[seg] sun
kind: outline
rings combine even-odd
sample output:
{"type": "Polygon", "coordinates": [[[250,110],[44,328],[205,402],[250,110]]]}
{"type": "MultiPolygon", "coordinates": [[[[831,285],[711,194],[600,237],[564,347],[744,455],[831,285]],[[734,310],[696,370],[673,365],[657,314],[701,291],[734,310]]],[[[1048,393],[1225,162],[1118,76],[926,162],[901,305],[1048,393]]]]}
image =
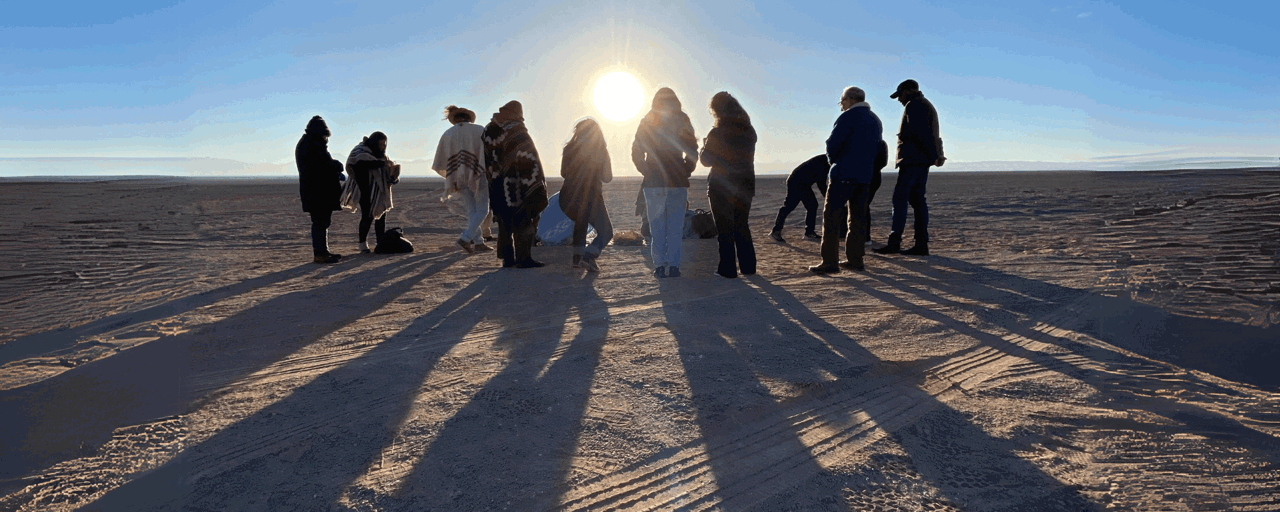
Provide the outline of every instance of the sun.
{"type": "Polygon", "coordinates": [[[606,119],[617,122],[630,120],[639,113],[643,105],[644,99],[644,93],[638,81],[630,73],[619,71],[606,74],[596,82],[593,92],[593,101],[596,108],[606,119]]]}

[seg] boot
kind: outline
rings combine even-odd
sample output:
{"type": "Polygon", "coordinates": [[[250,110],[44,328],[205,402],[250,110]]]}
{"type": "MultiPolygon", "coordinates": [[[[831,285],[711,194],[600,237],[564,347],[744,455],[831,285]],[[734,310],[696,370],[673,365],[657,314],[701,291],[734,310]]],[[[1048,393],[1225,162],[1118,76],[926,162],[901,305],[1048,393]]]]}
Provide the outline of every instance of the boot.
{"type": "Polygon", "coordinates": [[[928,242],[917,242],[914,246],[906,250],[902,251],[902,254],[910,255],[923,256],[929,256],[928,242]]]}
{"type": "Polygon", "coordinates": [[[596,256],[589,254],[586,255],[581,258],[581,264],[587,271],[592,272],[599,272],[600,268],[596,262],[596,256]]]}
{"type": "Polygon", "coordinates": [[[576,254],[572,256],[571,268],[578,269],[583,267],[583,257],[576,254]]]}
{"type": "Polygon", "coordinates": [[[774,228],[769,234],[768,236],[775,241],[781,243],[785,243],[785,240],[782,235],[782,230],[779,228],[774,228]]]}

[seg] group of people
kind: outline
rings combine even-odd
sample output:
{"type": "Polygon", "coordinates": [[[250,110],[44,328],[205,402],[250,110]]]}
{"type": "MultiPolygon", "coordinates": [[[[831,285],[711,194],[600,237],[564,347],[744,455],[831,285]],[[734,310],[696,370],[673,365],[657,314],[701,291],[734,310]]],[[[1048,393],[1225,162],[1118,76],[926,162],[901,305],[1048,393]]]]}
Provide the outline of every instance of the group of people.
{"type": "MultiPolygon", "coordinates": [[[[649,112],[641,119],[632,146],[632,162],[643,177],[639,207],[645,218],[655,278],[681,277],[681,250],[690,176],[699,162],[709,168],[708,197],[718,236],[719,262],[715,273],[726,278],[755,274],[757,263],[748,218],[755,193],[754,159],[757,135],[742,104],[728,92],[717,92],[708,103],[715,123],[699,146],[690,120],[673,90],[664,87],[655,92],[649,112]]],[[[444,199],[459,195],[468,222],[456,243],[467,253],[495,250],[485,242],[497,240],[496,254],[504,267],[534,268],[546,265],[532,257],[539,219],[549,200],[543,166],[525,125],[522,104],[510,100],[481,128],[473,111],[452,105],[445,109],[445,119],[452,124],[439,141],[432,168],[445,177],[444,199]],[[499,226],[496,239],[489,230],[494,219],[499,226]]],[[[880,119],[872,113],[861,88],[848,87],[839,99],[842,111],[826,144],[826,153],[803,163],[788,179],[788,195],[769,236],[780,243],[784,218],[802,202],[807,209],[805,237],[822,240],[822,262],[809,270],[820,273],[839,272],[841,268],[863,270],[864,245],[869,245],[870,200],[880,183],[880,170],[888,164],[880,119]],[[817,201],[810,187],[816,184],[825,197],[823,234],[815,233],[817,201]],[[846,238],[845,262],[839,262],[839,242],[846,238]]],[[[400,167],[387,156],[387,135],[375,131],[352,150],[345,165],[331,158],[327,148],[330,131],[321,116],[312,117],[295,151],[303,209],[311,215],[314,262],[335,263],[342,257],[328,251],[327,232],[333,211],[360,209],[360,252],[370,252],[367,239],[371,225],[379,241],[385,232],[385,214],[392,206],[391,187],[399,181],[400,167]]],[[[892,230],[886,246],[875,250],[880,253],[928,254],[927,209],[924,198],[928,167],[944,163],[936,113],[914,80],[906,80],[892,96],[905,106],[897,147],[898,182],[894,192],[892,230]],[[908,204],[915,210],[915,246],[904,251],[900,247],[908,204]]],[[[598,257],[614,235],[602,187],[613,179],[610,157],[600,125],[589,117],[576,122],[562,151],[559,208],[574,222],[572,267],[599,271],[598,257]],[[589,247],[586,243],[588,228],[594,228],[597,235],[589,247]]]]}

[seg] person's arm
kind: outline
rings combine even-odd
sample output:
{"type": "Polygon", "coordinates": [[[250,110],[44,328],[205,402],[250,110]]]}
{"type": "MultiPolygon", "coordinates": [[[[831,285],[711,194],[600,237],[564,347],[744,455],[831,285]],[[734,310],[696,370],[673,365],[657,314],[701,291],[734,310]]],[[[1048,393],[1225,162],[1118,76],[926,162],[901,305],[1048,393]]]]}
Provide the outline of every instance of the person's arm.
{"type": "Polygon", "coordinates": [[[687,169],[687,176],[691,176],[696,168],[699,158],[698,143],[692,125],[686,119],[685,125],[681,131],[680,136],[680,142],[684,149],[684,156],[687,169]]]}
{"type": "Polygon", "coordinates": [[[853,129],[852,116],[846,116],[843,114],[837,118],[833,128],[832,133],[826,141],[826,150],[829,163],[835,163],[845,150],[845,143],[852,133],[853,129]]]}
{"type": "Polygon", "coordinates": [[[923,153],[929,161],[934,162],[940,157],[936,134],[933,129],[936,124],[936,115],[922,100],[918,99],[911,104],[912,109],[908,112],[912,137],[917,146],[923,153]]]}
{"type": "Polygon", "coordinates": [[[878,142],[877,153],[874,163],[874,170],[881,170],[887,166],[888,160],[888,151],[887,144],[883,139],[878,142]]]}
{"type": "Polygon", "coordinates": [[[723,145],[719,140],[719,128],[712,128],[704,141],[699,158],[700,163],[704,166],[710,168],[722,166],[722,158],[720,154],[723,145]]]}
{"type": "Polygon", "coordinates": [[[610,158],[603,158],[603,167],[601,175],[601,181],[604,183],[608,183],[612,181],[613,177],[610,158]]]}
{"type": "Polygon", "coordinates": [[[647,144],[644,140],[644,134],[647,129],[643,126],[638,129],[632,144],[631,153],[632,160],[638,172],[643,176],[647,176],[648,169],[645,164],[647,144]]]}

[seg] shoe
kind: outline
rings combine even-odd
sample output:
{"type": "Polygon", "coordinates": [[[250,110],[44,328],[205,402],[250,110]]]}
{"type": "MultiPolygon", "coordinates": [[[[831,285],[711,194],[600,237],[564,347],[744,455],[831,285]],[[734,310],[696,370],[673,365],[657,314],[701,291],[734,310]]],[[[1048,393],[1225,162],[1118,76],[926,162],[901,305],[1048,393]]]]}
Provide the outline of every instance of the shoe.
{"type": "Polygon", "coordinates": [[[313,259],[313,263],[320,264],[330,264],[339,262],[342,256],[335,254],[325,254],[323,255],[315,255],[313,259]]]}
{"type": "Polygon", "coordinates": [[[580,255],[573,255],[571,262],[571,268],[577,269],[584,268],[583,261],[582,263],[583,257],[580,255]]]}
{"type": "Polygon", "coordinates": [[[782,235],[781,230],[775,229],[776,230],[771,230],[768,236],[775,241],[780,243],[784,243],[786,242],[782,235]]]}
{"type": "Polygon", "coordinates": [[[502,268],[511,268],[516,266],[518,264],[514,258],[502,258],[502,268]]]}
{"type": "Polygon", "coordinates": [[[463,250],[469,254],[474,254],[475,252],[474,244],[466,240],[460,239],[456,242],[463,250]]]}
{"type": "Polygon", "coordinates": [[[845,269],[857,271],[865,271],[865,265],[861,262],[845,261],[838,264],[839,267],[845,269]]]}
{"type": "Polygon", "coordinates": [[[586,268],[587,271],[592,272],[599,272],[600,268],[596,262],[596,257],[591,255],[584,255],[582,258],[582,267],[586,268]]]}
{"type": "Polygon", "coordinates": [[[918,243],[910,248],[901,252],[901,253],[906,255],[927,256],[929,255],[929,252],[927,244],[918,243]]]}
{"type": "Polygon", "coordinates": [[[360,253],[364,254],[368,254],[372,252],[367,243],[368,242],[360,242],[359,245],[359,249],[360,253]]]}
{"type": "Polygon", "coordinates": [[[544,267],[545,263],[540,262],[530,258],[516,263],[515,262],[514,267],[523,269],[526,268],[537,268],[544,267]]]}
{"type": "Polygon", "coordinates": [[[735,273],[729,273],[717,271],[716,274],[722,277],[731,279],[736,278],[739,276],[735,273]]]}
{"type": "Polygon", "coordinates": [[[873,252],[880,254],[896,254],[901,252],[900,246],[896,244],[890,244],[880,248],[873,249],[873,252]]]}
{"type": "Polygon", "coordinates": [[[810,240],[819,241],[823,238],[815,232],[810,231],[805,233],[805,238],[810,240]]]}
{"type": "Polygon", "coordinates": [[[667,269],[667,273],[666,277],[681,277],[681,273],[678,267],[671,266],[667,269]]]}
{"type": "Polygon", "coordinates": [[[496,241],[496,236],[490,235],[486,235],[482,237],[484,241],[496,241]]]}
{"type": "Polygon", "coordinates": [[[832,264],[822,264],[808,267],[809,271],[819,274],[824,274],[839,273],[840,271],[839,266],[832,264]]]}
{"type": "Polygon", "coordinates": [[[667,278],[666,271],[666,267],[655,267],[653,274],[655,278],[667,278]]]}
{"type": "Polygon", "coordinates": [[[474,249],[477,251],[493,251],[494,249],[483,242],[479,242],[474,244],[474,249]]]}

